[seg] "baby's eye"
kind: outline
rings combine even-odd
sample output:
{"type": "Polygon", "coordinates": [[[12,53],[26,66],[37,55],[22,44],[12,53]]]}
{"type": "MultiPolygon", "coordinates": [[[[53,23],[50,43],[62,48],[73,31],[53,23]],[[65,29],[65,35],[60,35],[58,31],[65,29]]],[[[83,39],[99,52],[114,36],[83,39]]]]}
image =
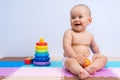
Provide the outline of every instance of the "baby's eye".
{"type": "Polygon", "coordinates": [[[83,18],[83,16],[79,16],[79,18],[83,18]]]}
{"type": "Polygon", "coordinates": [[[71,17],[71,19],[75,19],[75,17],[71,17]]]}

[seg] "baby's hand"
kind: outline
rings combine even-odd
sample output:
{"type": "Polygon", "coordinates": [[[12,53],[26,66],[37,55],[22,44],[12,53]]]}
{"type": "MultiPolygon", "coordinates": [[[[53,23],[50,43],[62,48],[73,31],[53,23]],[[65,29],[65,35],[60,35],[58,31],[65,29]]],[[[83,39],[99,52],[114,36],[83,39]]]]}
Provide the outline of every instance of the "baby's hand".
{"type": "Polygon", "coordinates": [[[83,55],[79,55],[75,58],[81,65],[84,64],[85,57],[81,56],[83,55]]]}

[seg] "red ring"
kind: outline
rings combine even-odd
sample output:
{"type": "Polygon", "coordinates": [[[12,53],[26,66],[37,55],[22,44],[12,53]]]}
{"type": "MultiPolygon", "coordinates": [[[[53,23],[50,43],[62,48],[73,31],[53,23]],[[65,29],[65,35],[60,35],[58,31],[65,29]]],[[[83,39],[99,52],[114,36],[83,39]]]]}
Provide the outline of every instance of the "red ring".
{"type": "Polygon", "coordinates": [[[36,45],[41,46],[46,46],[48,44],[45,42],[37,42],[36,45]]]}

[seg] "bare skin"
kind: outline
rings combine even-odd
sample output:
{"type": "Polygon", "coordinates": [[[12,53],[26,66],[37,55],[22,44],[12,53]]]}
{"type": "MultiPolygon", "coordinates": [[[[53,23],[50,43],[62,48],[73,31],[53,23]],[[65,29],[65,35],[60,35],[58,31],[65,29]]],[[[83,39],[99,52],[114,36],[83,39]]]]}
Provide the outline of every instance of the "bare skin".
{"type": "Polygon", "coordinates": [[[89,77],[90,74],[94,74],[96,71],[101,69],[106,65],[107,59],[103,54],[102,56],[97,45],[92,34],[90,32],[86,31],[87,26],[92,22],[92,20],[90,10],[86,5],[76,5],[78,6],[74,6],[71,10],[70,17],[71,29],[66,30],[65,34],[64,32],[63,42],[64,56],[68,58],[66,59],[64,64],[66,69],[67,69],[73,73],[79,76],[80,79],[83,79],[89,77]],[[91,49],[94,54],[92,58],[92,64],[85,68],[82,67],[83,63],[84,63],[84,59],[88,58],[91,55],[90,50],[91,49]]]}

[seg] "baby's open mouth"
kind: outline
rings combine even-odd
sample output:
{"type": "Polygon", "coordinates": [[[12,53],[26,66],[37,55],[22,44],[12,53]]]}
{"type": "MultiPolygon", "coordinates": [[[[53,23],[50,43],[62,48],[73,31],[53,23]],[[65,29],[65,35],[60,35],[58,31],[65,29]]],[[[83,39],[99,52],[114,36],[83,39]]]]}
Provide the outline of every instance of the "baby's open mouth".
{"type": "Polygon", "coordinates": [[[82,24],[75,24],[75,26],[80,26],[82,24]]]}

